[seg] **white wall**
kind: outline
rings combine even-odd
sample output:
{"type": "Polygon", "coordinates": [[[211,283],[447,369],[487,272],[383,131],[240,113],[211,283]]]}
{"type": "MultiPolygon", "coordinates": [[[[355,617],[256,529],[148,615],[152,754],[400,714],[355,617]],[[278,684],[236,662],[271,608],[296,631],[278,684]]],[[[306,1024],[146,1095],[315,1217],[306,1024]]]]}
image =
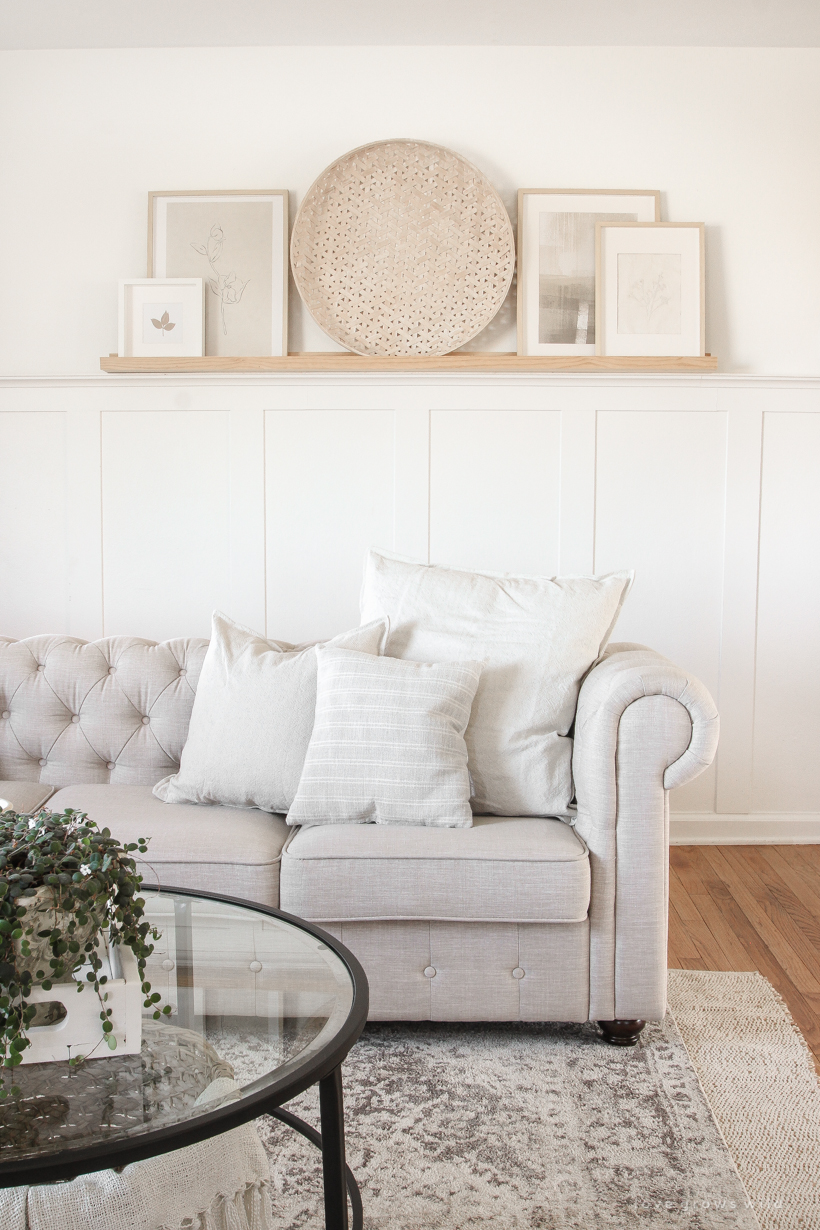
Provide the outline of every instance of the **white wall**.
{"type": "MultiPolygon", "coordinates": [[[[358,144],[385,137],[414,136],[443,143],[467,155],[491,177],[514,212],[515,190],[521,186],[659,187],[665,219],[707,222],[707,349],[719,356],[723,370],[804,374],[820,371],[820,225],[820,49],[448,47],[287,48],[9,52],[0,54],[0,225],[4,293],[0,294],[0,372],[20,374],[97,371],[99,356],[116,350],[116,280],[145,274],[147,192],[153,188],[288,187],[293,214],[311,181],[331,160],[358,144]]],[[[330,349],[328,341],[304,316],[294,293],[290,349],[330,349]]],[[[512,312],[508,309],[482,342],[494,348],[515,349],[512,312]]]]}

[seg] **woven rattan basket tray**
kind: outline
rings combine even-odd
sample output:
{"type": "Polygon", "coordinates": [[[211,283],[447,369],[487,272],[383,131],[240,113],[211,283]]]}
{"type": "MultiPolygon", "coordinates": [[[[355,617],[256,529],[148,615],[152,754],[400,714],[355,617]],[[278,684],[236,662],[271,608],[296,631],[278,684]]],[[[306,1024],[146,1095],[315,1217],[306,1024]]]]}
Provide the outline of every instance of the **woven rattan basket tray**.
{"type": "Polygon", "coordinates": [[[311,315],[328,335],[360,355],[441,355],[457,349],[483,329],[501,307],[510,285],[514,266],[514,241],[510,221],[498,193],[481,172],[456,153],[439,146],[412,140],[392,140],[359,147],[331,164],[311,186],[296,216],[290,248],[295,283],[311,315]]]}

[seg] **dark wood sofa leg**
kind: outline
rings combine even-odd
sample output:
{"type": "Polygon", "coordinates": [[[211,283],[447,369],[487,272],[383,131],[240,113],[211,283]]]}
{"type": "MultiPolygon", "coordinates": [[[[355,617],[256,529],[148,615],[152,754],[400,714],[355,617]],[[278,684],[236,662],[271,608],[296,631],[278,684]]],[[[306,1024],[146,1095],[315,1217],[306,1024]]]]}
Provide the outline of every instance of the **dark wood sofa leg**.
{"type": "Polygon", "coordinates": [[[632,1020],[620,1020],[598,1021],[599,1026],[603,1033],[605,1040],[612,1045],[621,1046],[636,1046],[640,1034],[645,1026],[645,1020],[632,1020]]]}

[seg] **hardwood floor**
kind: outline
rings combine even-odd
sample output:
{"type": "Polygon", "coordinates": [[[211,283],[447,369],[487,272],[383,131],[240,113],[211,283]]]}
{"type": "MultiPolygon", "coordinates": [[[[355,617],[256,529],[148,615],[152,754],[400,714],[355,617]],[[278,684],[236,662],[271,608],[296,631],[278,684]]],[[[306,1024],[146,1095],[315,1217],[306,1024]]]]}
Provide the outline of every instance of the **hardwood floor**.
{"type": "Polygon", "coordinates": [[[670,908],[668,962],[670,968],[761,972],[784,998],[814,1055],[820,1072],[820,845],[788,846],[678,846],[670,848],[670,908]]]}

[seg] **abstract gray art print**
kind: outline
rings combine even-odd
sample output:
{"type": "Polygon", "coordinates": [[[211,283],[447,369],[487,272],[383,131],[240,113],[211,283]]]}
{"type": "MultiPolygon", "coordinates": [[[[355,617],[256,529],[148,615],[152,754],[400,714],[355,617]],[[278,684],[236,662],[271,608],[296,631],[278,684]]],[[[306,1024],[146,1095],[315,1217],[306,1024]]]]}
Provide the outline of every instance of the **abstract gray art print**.
{"type": "Polygon", "coordinates": [[[665,335],[677,335],[681,333],[681,290],[682,274],[681,255],[672,253],[638,253],[620,252],[617,256],[617,330],[618,334],[665,335]]]}
{"type": "Polygon", "coordinates": [[[539,296],[538,343],[593,344],[595,340],[595,227],[597,222],[615,223],[637,221],[637,213],[571,212],[541,211],[539,215],[539,296]]]}

